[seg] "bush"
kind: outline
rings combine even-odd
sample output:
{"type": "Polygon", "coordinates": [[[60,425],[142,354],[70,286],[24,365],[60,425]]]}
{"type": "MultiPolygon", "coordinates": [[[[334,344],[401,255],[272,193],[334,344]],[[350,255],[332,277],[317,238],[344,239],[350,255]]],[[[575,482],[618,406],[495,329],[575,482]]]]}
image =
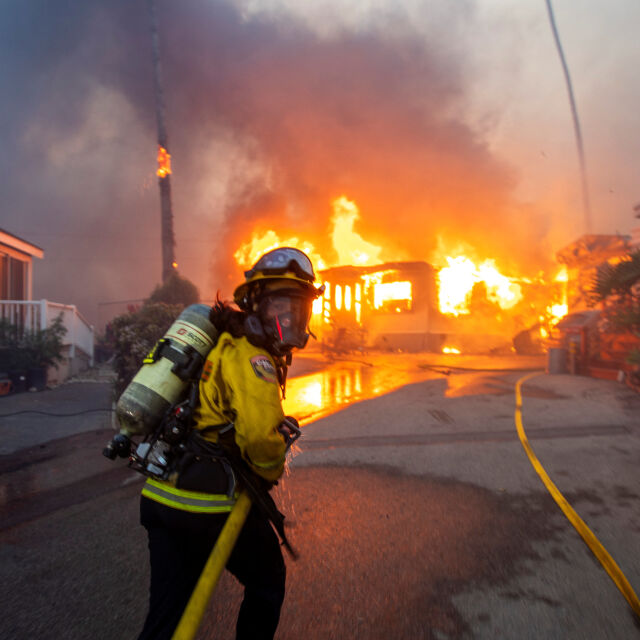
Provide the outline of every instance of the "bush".
{"type": "Polygon", "coordinates": [[[10,323],[5,319],[0,320],[0,369],[8,371],[53,366],[57,368],[58,363],[62,361],[63,338],[67,331],[60,314],[46,329],[32,331],[25,331],[18,325],[10,323]]]}
{"type": "Polygon", "coordinates": [[[117,376],[115,384],[115,391],[118,396],[122,393],[143,364],[143,360],[157,342],[166,332],[176,318],[185,307],[199,302],[199,292],[195,285],[185,278],[180,277],[176,271],[162,284],[156,287],[140,309],[131,308],[127,313],[115,318],[107,327],[104,338],[105,355],[112,351],[114,355],[114,365],[117,376]]]}
{"type": "Polygon", "coordinates": [[[140,368],[146,355],[150,352],[157,341],[164,335],[175,319],[184,308],[182,304],[147,303],[141,309],[116,317],[110,324],[110,331],[114,344],[115,353],[114,364],[117,377],[115,385],[115,391],[118,396],[122,393],[140,368]]]}

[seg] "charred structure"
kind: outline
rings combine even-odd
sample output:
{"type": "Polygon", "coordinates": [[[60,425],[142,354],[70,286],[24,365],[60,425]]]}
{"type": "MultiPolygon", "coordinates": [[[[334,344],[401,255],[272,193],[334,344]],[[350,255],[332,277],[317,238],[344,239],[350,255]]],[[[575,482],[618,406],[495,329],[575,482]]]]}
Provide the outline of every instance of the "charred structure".
{"type": "Polygon", "coordinates": [[[440,348],[441,336],[433,333],[434,320],[438,315],[435,269],[425,261],[408,262],[389,262],[373,266],[340,266],[322,271],[320,275],[326,286],[321,312],[316,318],[316,328],[324,345],[339,351],[370,347],[384,349],[410,351],[435,350],[440,348]]]}

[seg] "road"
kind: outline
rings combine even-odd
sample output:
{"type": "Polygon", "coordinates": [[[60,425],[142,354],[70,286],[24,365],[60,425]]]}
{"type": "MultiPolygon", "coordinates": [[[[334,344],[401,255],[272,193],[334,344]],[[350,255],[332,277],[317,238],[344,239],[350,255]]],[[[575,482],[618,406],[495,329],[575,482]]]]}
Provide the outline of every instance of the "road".
{"type": "MultiPolygon", "coordinates": [[[[322,366],[303,360],[288,385],[287,410],[304,417],[303,438],[276,493],[301,559],[288,562],[288,592],[277,638],[284,640],[339,638],[525,638],[640,638],[640,626],[626,601],[551,498],[528,460],[517,435],[513,418],[515,381],[540,363],[524,359],[450,358],[396,354],[359,357],[322,366]]],[[[98,455],[109,431],[98,423],[96,428],[0,456],[0,478],[5,502],[0,509],[0,597],[4,605],[0,626],[1,638],[135,638],[145,614],[148,573],[145,533],[136,522],[140,477],[98,455]]],[[[640,499],[638,461],[640,457],[640,398],[621,384],[581,377],[539,375],[523,387],[523,420],[532,447],[554,482],[615,559],[636,591],[640,592],[640,499]]],[[[231,638],[242,592],[231,577],[225,576],[212,600],[198,638],[231,638]]]]}

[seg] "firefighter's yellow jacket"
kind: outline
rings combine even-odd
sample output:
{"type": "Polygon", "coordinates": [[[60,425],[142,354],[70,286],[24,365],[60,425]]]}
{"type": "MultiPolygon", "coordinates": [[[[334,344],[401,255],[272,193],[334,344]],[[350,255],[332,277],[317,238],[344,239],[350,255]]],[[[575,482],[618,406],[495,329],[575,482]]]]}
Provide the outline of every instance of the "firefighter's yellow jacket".
{"type": "MultiPolygon", "coordinates": [[[[235,430],[235,440],[244,459],[255,473],[271,482],[277,480],[283,472],[286,452],[285,438],[276,430],[284,418],[279,384],[275,364],[268,352],[253,345],[244,337],[236,338],[225,332],[221,334],[216,344],[207,357],[200,382],[200,404],[195,413],[195,428],[200,430],[233,422],[235,430]]],[[[167,483],[149,478],[143,490],[144,496],[176,508],[196,512],[228,512],[236,501],[233,497],[180,490],[167,483]]],[[[204,438],[216,442],[218,435],[216,429],[204,432],[204,438]]]]}

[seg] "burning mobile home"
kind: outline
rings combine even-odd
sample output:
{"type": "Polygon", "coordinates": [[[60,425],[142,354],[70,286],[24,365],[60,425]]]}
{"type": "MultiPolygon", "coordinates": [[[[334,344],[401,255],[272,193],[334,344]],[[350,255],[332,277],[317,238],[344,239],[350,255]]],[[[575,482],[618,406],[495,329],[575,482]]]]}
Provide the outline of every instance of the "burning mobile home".
{"type": "Polygon", "coordinates": [[[346,350],[368,346],[378,348],[410,351],[439,349],[440,338],[432,332],[433,320],[438,315],[435,272],[433,267],[425,262],[413,262],[392,262],[363,267],[340,266],[322,271],[320,275],[326,286],[317,328],[324,342],[337,350],[346,350]]]}

